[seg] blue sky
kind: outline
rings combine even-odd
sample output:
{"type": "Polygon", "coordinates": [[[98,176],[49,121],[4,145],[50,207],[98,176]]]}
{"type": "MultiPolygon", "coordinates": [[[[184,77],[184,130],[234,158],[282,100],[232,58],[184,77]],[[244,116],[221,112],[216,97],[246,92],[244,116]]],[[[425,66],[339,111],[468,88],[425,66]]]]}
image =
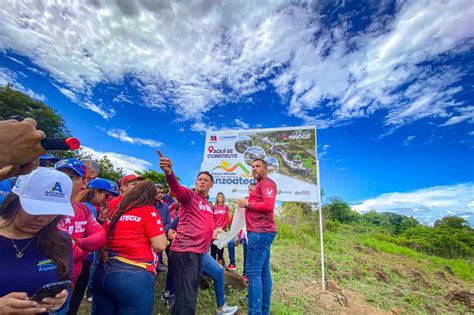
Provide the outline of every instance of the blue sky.
{"type": "Polygon", "coordinates": [[[365,2],[329,1],[316,4],[295,5],[284,1],[255,2],[185,2],[125,1],[66,5],[13,0],[1,9],[2,25],[0,32],[0,84],[12,83],[14,87],[52,106],[65,120],[73,135],[80,139],[87,152],[97,156],[106,154],[118,165],[128,170],[158,167],[154,149],[158,147],[173,160],[176,171],[186,185],[191,185],[202,161],[205,129],[237,129],[313,125],[317,127],[322,186],[327,196],[340,196],[360,211],[375,209],[413,215],[427,224],[446,214],[463,215],[474,225],[474,94],[473,90],[474,32],[471,1],[377,1],[365,2]]]}

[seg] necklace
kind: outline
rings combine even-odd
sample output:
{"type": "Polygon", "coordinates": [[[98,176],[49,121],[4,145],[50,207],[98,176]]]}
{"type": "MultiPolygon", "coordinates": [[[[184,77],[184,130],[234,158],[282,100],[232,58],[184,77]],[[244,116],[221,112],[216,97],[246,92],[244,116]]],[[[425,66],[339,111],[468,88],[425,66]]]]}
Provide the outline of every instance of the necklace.
{"type": "Polygon", "coordinates": [[[31,243],[32,243],[33,239],[32,239],[24,246],[22,250],[19,250],[17,246],[13,240],[14,239],[10,239],[17,253],[16,252],[16,257],[17,259],[21,259],[24,255],[24,252],[31,243]]]}

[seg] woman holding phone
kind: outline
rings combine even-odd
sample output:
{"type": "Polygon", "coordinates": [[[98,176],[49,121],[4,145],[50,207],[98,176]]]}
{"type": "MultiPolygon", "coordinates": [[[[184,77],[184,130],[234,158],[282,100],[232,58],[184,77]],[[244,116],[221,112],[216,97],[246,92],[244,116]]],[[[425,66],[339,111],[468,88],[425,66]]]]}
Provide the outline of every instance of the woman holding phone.
{"type": "MultiPolygon", "coordinates": [[[[40,167],[29,174],[19,177],[15,186],[5,200],[0,209],[0,251],[2,255],[0,262],[0,314],[7,313],[14,313],[31,314],[57,311],[62,307],[67,297],[67,292],[65,288],[58,293],[51,296],[41,291],[39,301],[29,300],[42,286],[62,281],[72,280],[72,240],[66,233],[59,231],[56,227],[63,215],[72,215],[73,211],[70,201],[72,183],[68,176],[56,170],[40,167]]],[[[57,288],[62,285],[52,285],[57,288]]]]}

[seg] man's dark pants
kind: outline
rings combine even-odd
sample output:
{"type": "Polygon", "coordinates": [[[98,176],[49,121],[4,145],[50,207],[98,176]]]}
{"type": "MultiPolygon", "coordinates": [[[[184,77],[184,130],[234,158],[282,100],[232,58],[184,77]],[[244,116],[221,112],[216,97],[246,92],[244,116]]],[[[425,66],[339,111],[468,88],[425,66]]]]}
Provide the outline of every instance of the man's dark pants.
{"type": "Polygon", "coordinates": [[[195,314],[198,290],[201,281],[202,273],[202,254],[198,254],[190,252],[178,252],[170,251],[170,258],[169,267],[174,271],[172,274],[173,284],[175,292],[176,301],[172,310],[172,314],[177,315],[184,315],[195,314]]]}

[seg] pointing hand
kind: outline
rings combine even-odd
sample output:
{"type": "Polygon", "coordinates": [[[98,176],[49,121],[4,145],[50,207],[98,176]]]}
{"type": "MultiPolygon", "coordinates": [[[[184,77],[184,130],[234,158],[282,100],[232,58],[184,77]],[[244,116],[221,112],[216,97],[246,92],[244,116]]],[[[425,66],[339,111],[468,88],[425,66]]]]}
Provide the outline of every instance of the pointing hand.
{"type": "Polygon", "coordinates": [[[166,175],[170,175],[172,172],[172,164],[171,160],[164,156],[161,151],[157,149],[156,151],[159,156],[160,156],[160,160],[159,164],[161,169],[163,170],[166,175]]]}

